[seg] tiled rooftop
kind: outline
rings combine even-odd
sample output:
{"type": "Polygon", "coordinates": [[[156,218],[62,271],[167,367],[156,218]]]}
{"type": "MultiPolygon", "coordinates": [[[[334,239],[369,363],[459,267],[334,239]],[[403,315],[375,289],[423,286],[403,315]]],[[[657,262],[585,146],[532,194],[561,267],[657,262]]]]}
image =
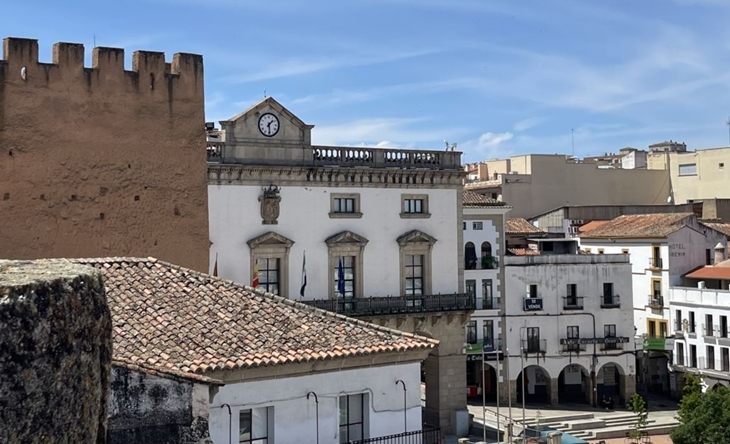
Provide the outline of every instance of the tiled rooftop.
{"type": "Polygon", "coordinates": [[[685,225],[695,215],[692,213],[669,213],[663,214],[624,215],[607,222],[592,230],[585,232],[580,235],[581,238],[662,238],[667,236],[685,225]]]}
{"type": "Polygon", "coordinates": [[[695,279],[713,279],[730,280],[730,258],[710,266],[704,266],[686,275],[685,277],[695,279]]]}
{"type": "Polygon", "coordinates": [[[703,223],[703,224],[711,228],[728,236],[730,236],[730,223],[704,222],[703,223]]]}
{"type": "Polygon", "coordinates": [[[437,341],[390,329],[321,310],[273,295],[263,293],[246,286],[150,258],[104,258],[100,259],[68,259],[74,263],[91,265],[102,272],[113,321],[113,351],[115,361],[168,373],[190,373],[201,374],[209,371],[270,366],[354,356],[432,348],[437,345],[437,341]]]}
{"type": "Polygon", "coordinates": [[[463,208],[486,207],[503,207],[507,205],[505,203],[478,193],[466,190],[462,190],[463,208]]]}
{"type": "Polygon", "coordinates": [[[505,228],[505,234],[533,234],[544,233],[544,231],[536,227],[524,218],[512,218],[507,220],[505,228]]]}
{"type": "Polygon", "coordinates": [[[589,222],[579,227],[579,232],[582,233],[590,231],[599,227],[610,221],[604,220],[595,220],[590,222],[589,222]]]}

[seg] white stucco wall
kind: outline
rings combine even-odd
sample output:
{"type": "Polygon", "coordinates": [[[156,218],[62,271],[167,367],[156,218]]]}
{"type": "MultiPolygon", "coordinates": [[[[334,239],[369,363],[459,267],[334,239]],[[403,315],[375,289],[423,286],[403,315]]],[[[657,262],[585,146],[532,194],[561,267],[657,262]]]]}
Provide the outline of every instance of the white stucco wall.
{"type": "Polygon", "coordinates": [[[211,246],[211,271],[217,254],[219,275],[246,284],[251,284],[250,250],[247,241],[269,231],[273,231],[294,241],[289,258],[288,298],[299,298],[302,258],[306,249],[308,283],[306,293],[306,299],[328,298],[328,250],[324,240],[347,229],[369,240],[363,255],[364,270],[359,278],[364,281],[363,296],[400,295],[400,270],[398,237],[415,228],[437,239],[432,252],[432,293],[452,293],[458,291],[458,255],[462,254],[457,235],[462,227],[458,225],[457,208],[457,190],[442,189],[386,188],[303,187],[283,186],[281,190],[280,214],[277,225],[262,225],[259,212],[261,187],[237,185],[209,185],[209,214],[211,246]],[[333,219],[329,218],[331,193],[360,193],[361,219],[333,219]],[[401,219],[401,194],[428,194],[430,219],[401,219]]]}
{"type": "MultiPolygon", "coordinates": [[[[623,351],[633,350],[635,346],[633,339],[632,292],[630,276],[630,264],[611,262],[609,257],[598,259],[607,263],[592,264],[586,263],[590,258],[572,255],[535,256],[536,261],[571,261],[575,263],[552,263],[536,265],[511,265],[530,258],[517,257],[505,259],[506,313],[508,317],[507,345],[511,354],[519,354],[521,337],[525,337],[524,327],[540,327],[540,339],[546,340],[546,360],[540,359],[538,365],[545,369],[551,378],[557,378],[562,370],[570,364],[578,364],[590,372],[593,346],[587,344],[587,349],[578,356],[563,352],[559,340],[567,338],[567,326],[578,326],[582,338],[604,338],[604,324],[616,324],[616,336],[631,338],[628,343],[622,344],[619,351],[605,352],[597,345],[598,360],[596,371],[608,362],[618,364],[626,375],[634,375],[633,355],[617,355],[623,351]],[[526,295],[526,287],[530,284],[538,284],[538,297],[543,298],[543,311],[528,312],[523,310],[523,300],[526,295]],[[600,308],[603,282],[613,282],[614,293],[621,296],[621,308],[600,308]],[[567,284],[577,284],[578,297],[583,297],[583,310],[567,311],[563,309],[563,297],[567,295],[567,284]],[[593,329],[593,319],[595,315],[595,337],[593,329]]],[[[510,378],[517,378],[521,370],[519,357],[514,364],[510,361],[510,378]]],[[[536,363],[533,358],[528,364],[536,363]]]]}
{"type": "Polygon", "coordinates": [[[273,442],[280,444],[316,443],[316,406],[314,398],[306,399],[307,392],[314,391],[319,398],[319,443],[324,444],[339,444],[339,395],[367,393],[366,415],[367,423],[365,427],[367,437],[375,437],[405,432],[403,411],[404,403],[402,386],[395,381],[404,380],[407,389],[406,398],[408,431],[421,429],[420,363],[409,364],[393,365],[315,374],[307,376],[227,384],[221,388],[212,401],[209,423],[212,441],[217,444],[228,444],[229,417],[227,409],[220,406],[226,402],[232,408],[231,423],[234,441],[237,437],[239,410],[268,407],[273,410],[273,442]]]}

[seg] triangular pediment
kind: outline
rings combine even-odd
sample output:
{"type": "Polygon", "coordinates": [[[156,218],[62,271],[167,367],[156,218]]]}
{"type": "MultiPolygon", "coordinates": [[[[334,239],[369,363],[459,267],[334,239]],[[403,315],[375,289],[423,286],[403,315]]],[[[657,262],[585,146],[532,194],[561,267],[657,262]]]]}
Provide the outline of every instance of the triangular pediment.
{"type": "Polygon", "coordinates": [[[438,240],[433,237],[419,230],[412,230],[397,238],[398,245],[404,246],[409,244],[422,243],[426,243],[432,245],[438,240]]]}
{"type": "Polygon", "coordinates": [[[266,97],[246,110],[234,116],[227,120],[220,121],[221,125],[228,123],[235,123],[241,120],[245,120],[253,117],[257,118],[262,113],[273,111],[279,117],[285,118],[292,124],[302,130],[307,130],[313,128],[315,125],[308,125],[291,112],[272,97],[266,97]]]}
{"type": "Polygon", "coordinates": [[[361,236],[350,231],[343,231],[328,238],[325,241],[328,246],[340,245],[350,243],[358,244],[359,246],[364,247],[369,241],[365,238],[361,236]]]}
{"type": "Polygon", "coordinates": [[[281,246],[289,248],[295,243],[291,240],[273,231],[269,231],[246,242],[251,249],[261,246],[281,246]]]}

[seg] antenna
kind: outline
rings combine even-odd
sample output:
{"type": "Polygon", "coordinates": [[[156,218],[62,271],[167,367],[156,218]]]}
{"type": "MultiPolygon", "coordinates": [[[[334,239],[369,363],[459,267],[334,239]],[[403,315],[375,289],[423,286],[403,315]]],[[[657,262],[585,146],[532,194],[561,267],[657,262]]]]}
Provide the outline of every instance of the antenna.
{"type": "MultiPolygon", "coordinates": [[[[575,157],[574,142],[574,129],[571,129],[571,140],[572,152],[572,156],[575,157]]],[[[730,119],[729,117],[729,121],[730,123],[730,119]]]]}
{"type": "Polygon", "coordinates": [[[266,88],[264,88],[264,90],[263,95],[265,99],[267,96],[266,92],[267,92],[266,88]]]}
{"type": "Polygon", "coordinates": [[[96,37],[94,32],[93,37],[93,47],[96,47],[96,37]]]}

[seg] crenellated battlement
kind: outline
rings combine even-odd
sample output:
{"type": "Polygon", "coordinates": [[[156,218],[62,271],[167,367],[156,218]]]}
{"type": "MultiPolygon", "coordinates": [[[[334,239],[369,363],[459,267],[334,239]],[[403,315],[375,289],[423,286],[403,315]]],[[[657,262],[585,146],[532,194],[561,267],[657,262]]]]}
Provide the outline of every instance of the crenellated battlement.
{"type": "Polygon", "coordinates": [[[83,44],[61,42],[53,44],[52,63],[39,62],[38,40],[11,37],[3,39],[3,56],[0,62],[0,82],[20,85],[24,83],[30,86],[47,86],[57,82],[67,83],[76,80],[84,80],[88,88],[128,88],[132,91],[164,91],[169,100],[172,94],[186,96],[203,93],[203,62],[201,54],[175,53],[171,62],[165,62],[165,53],[149,51],[134,51],[132,59],[132,70],[124,70],[125,50],[120,48],[97,47],[93,48],[91,68],[85,66],[85,49],[83,44]]]}

